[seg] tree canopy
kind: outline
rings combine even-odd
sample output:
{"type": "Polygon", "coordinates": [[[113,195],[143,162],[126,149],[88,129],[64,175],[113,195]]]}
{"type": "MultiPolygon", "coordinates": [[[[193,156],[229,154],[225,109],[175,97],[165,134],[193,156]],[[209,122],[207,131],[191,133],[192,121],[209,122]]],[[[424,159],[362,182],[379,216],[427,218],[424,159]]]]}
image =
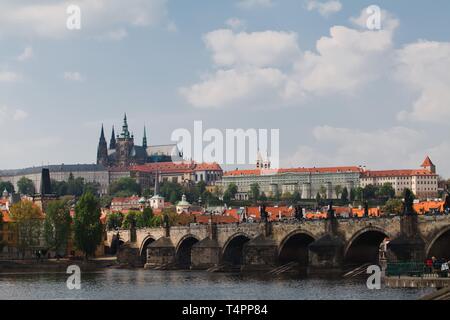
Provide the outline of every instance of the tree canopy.
{"type": "Polygon", "coordinates": [[[88,192],[82,195],[75,208],[74,225],[74,241],[77,248],[85,253],[85,258],[95,253],[97,246],[101,243],[103,227],[100,221],[101,212],[99,200],[91,193],[88,192]]]}

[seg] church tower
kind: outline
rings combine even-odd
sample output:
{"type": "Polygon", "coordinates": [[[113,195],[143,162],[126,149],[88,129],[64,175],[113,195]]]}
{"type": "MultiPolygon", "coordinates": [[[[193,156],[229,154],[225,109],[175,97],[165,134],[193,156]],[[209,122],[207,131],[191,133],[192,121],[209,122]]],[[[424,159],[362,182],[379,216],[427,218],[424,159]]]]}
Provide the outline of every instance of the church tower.
{"type": "Polygon", "coordinates": [[[115,131],[114,124],[112,128],[112,133],[110,141],[110,150],[115,150],[116,148],[116,142],[115,131]]]}
{"type": "Polygon", "coordinates": [[[144,125],[144,134],[143,138],[142,147],[145,149],[147,149],[148,146],[147,141],[146,128],[144,125]]]}
{"type": "Polygon", "coordinates": [[[131,158],[132,156],[132,152],[134,148],[134,136],[130,132],[128,128],[127,117],[125,113],[124,117],[124,121],[121,134],[118,137],[116,143],[116,151],[117,159],[116,165],[122,167],[126,167],[132,164],[131,158]]]}
{"type": "Polygon", "coordinates": [[[97,155],[97,164],[103,165],[106,166],[108,165],[108,158],[107,143],[105,138],[103,125],[102,125],[100,138],[99,141],[97,155]]]}

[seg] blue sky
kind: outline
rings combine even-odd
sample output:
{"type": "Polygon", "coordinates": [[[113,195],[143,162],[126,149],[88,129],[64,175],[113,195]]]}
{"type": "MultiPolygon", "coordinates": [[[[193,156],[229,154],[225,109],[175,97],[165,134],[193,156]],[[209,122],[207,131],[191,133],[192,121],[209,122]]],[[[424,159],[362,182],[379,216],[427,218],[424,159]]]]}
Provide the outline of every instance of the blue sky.
{"type": "Polygon", "coordinates": [[[450,125],[447,119],[450,115],[450,20],[448,16],[450,4],[447,0],[425,1],[266,0],[196,1],[166,0],[100,0],[95,3],[85,0],[61,1],[23,1],[3,0],[0,5],[0,118],[2,154],[0,164],[2,169],[54,163],[94,163],[100,127],[103,122],[109,139],[111,125],[120,127],[123,113],[127,112],[131,128],[139,142],[146,124],[150,144],[169,143],[172,131],[178,128],[193,129],[193,120],[202,120],[205,128],[280,128],[281,163],[287,166],[365,165],[371,168],[415,168],[429,154],[443,176],[450,176],[450,141],[450,125]],[[361,22],[363,9],[375,3],[383,10],[382,31],[369,31],[361,22]],[[78,4],[82,11],[82,28],[78,31],[68,31],[65,26],[67,4],[78,4]]]}

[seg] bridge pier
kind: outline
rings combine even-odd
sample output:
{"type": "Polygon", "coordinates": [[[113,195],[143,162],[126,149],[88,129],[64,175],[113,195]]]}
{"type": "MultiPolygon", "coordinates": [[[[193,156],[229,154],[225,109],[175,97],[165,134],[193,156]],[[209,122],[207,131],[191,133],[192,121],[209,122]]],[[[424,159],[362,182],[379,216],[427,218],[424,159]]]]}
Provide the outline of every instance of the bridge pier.
{"type": "Polygon", "coordinates": [[[322,237],[308,246],[309,252],[309,256],[308,275],[317,276],[339,276],[343,273],[345,243],[338,234],[339,224],[332,207],[332,203],[330,203],[327,220],[325,222],[325,236],[322,237]]]}
{"type": "Polygon", "coordinates": [[[272,238],[261,235],[251,240],[244,245],[243,260],[243,264],[241,270],[245,272],[264,271],[269,271],[273,269],[277,266],[278,256],[278,246],[276,241],[272,238]]]}
{"type": "Polygon", "coordinates": [[[176,251],[174,246],[170,237],[162,237],[148,246],[147,251],[147,262],[145,265],[145,269],[163,268],[166,269],[174,268],[176,261],[176,251]]]}
{"type": "Polygon", "coordinates": [[[204,270],[220,265],[221,248],[218,242],[217,233],[217,224],[212,222],[210,218],[208,228],[208,232],[209,236],[206,238],[193,245],[191,252],[191,269],[198,270],[204,270]]]}
{"type": "Polygon", "coordinates": [[[425,242],[420,236],[418,228],[418,216],[413,214],[411,215],[405,215],[400,218],[400,236],[393,240],[388,245],[388,260],[395,261],[424,261],[426,257],[425,246],[425,242]]]}
{"type": "Polygon", "coordinates": [[[315,276],[339,276],[343,273],[344,255],[344,242],[337,236],[326,235],[309,245],[309,256],[308,275],[315,276]]]}

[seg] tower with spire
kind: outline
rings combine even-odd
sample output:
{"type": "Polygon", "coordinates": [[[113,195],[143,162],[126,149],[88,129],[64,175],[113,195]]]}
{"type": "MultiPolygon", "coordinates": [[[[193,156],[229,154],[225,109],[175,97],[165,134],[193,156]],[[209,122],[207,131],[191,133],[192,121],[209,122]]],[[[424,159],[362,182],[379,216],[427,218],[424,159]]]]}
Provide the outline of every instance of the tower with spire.
{"type": "Polygon", "coordinates": [[[134,149],[134,137],[130,132],[128,126],[126,112],[124,115],[122,130],[116,141],[116,165],[123,167],[129,166],[132,162],[132,153],[134,149]]]}
{"type": "Polygon", "coordinates": [[[144,132],[142,146],[145,149],[147,149],[148,146],[147,141],[146,128],[144,125],[144,132]]]}
{"type": "Polygon", "coordinates": [[[110,141],[110,145],[109,149],[111,150],[115,150],[116,148],[116,144],[115,129],[113,124],[112,129],[112,133],[110,141]]]}
{"type": "Polygon", "coordinates": [[[104,129],[103,125],[102,125],[100,137],[98,146],[97,155],[97,164],[101,165],[108,166],[108,152],[107,143],[105,138],[104,129]]]}

